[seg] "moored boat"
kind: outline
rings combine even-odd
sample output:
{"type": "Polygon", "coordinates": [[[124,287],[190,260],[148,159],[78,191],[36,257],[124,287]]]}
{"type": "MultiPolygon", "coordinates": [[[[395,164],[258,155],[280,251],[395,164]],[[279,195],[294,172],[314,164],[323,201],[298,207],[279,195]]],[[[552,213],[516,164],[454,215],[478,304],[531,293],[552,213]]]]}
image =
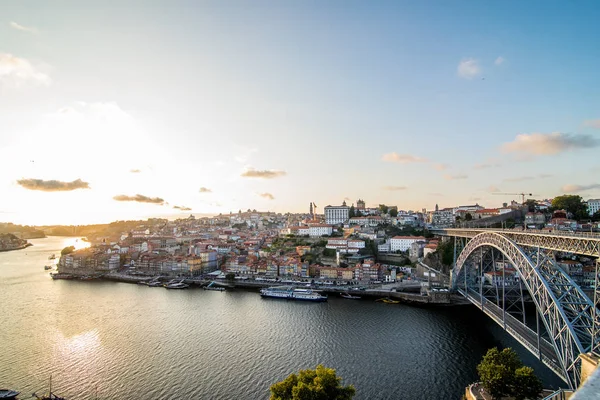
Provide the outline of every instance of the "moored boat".
{"type": "Polygon", "coordinates": [[[208,285],[203,287],[204,290],[222,291],[225,291],[225,288],[220,286],[216,286],[214,281],[208,285]]]}
{"type": "Polygon", "coordinates": [[[361,299],[361,297],[359,296],[355,296],[351,295],[348,293],[341,293],[341,297],[348,299],[361,299]]]}
{"type": "Polygon", "coordinates": [[[50,265],[49,265],[45,265],[44,268],[44,270],[50,270],[54,267],[50,265]]]}
{"type": "Polygon", "coordinates": [[[8,389],[0,389],[0,399],[15,399],[17,395],[19,395],[20,392],[8,389]]]}
{"type": "Polygon", "coordinates": [[[380,298],[382,299],[378,299],[375,301],[380,301],[385,303],[388,304],[399,304],[400,302],[400,301],[389,299],[391,298],[380,298]]]}
{"type": "Polygon", "coordinates": [[[282,287],[273,287],[261,289],[260,292],[262,297],[275,298],[294,300],[299,300],[319,302],[327,301],[327,296],[322,295],[319,293],[310,289],[303,289],[284,286],[282,287]]]}
{"type": "Polygon", "coordinates": [[[189,287],[189,285],[185,284],[182,279],[181,281],[171,281],[163,286],[166,288],[167,289],[184,289],[189,287]]]}

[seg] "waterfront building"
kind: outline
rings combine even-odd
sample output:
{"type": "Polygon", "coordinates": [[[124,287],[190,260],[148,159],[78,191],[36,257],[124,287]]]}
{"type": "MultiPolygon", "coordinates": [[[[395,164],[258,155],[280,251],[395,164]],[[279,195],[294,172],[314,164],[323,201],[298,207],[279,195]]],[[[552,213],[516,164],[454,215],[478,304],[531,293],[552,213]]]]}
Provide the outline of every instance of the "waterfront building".
{"type": "Polygon", "coordinates": [[[325,220],[326,224],[336,225],[340,224],[344,224],[349,218],[349,213],[350,207],[347,206],[345,200],[341,206],[333,206],[329,205],[324,208],[325,220]]]}

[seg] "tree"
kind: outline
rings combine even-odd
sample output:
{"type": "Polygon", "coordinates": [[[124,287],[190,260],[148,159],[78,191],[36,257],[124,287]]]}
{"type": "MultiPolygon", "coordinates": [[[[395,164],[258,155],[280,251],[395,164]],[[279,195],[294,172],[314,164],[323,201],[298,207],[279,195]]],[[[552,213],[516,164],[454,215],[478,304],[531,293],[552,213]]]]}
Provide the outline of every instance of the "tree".
{"type": "Polygon", "coordinates": [[[477,367],[480,380],[487,391],[495,400],[505,396],[512,396],[520,400],[528,398],[537,398],[542,388],[542,384],[534,374],[532,369],[528,367],[524,367],[514,350],[510,348],[506,348],[500,351],[496,347],[488,350],[482,361],[477,367]]]}
{"type": "Polygon", "coordinates": [[[351,400],[355,394],[355,389],[352,385],[346,386],[341,386],[341,382],[342,378],[337,376],[335,369],[327,368],[322,365],[318,365],[315,370],[300,370],[299,375],[291,374],[283,381],[273,384],[270,388],[271,395],[270,400],[351,400]]]}
{"type": "Polygon", "coordinates": [[[389,210],[389,213],[392,218],[396,218],[398,214],[398,210],[394,208],[389,210]]]}
{"type": "Polygon", "coordinates": [[[69,247],[65,247],[61,252],[61,255],[66,255],[72,253],[75,249],[75,247],[73,246],[67,246],[69,247]]]}
{"type": "Polygon", "coordinates": [[[356,214],[355,209],[353,204],[350,208],[349,213],[349,218],[352,218],[356,216],[356,214]]]}
{"type": "Polygon", "coordinates": [[[533,199],[527,199],[524,204],[527,208],[529,213],[530,212],[535,212],[537,208],[537,202],[533,199]]]}
{"type": "Polygon", "coordinates": [[[543,389],[543,385],[537,376],[535,376],[533,369],[525,366],[515,370],[513,392],[516,400],[533,399],[538,399],[543,389]]]}
{"type": "Polygon", "coordinates": [[[385,204],[379,204],[379,209],[382,214],[387,214],[389,209],[388,208],[385,204]]]}
{"type": "Polygon", "coordinates": [[[466,213],[465,216],[465,220],[467,221],[471,221],[473,218],[471,214],[470,213],[466,213]]]}
{"type": "Polygon", "coordinates": [[[592,221],[600,221],[600,210],[596,212],[591,216],[592,221]]]}
{"type": "Polygon", "coordinates": [[[572,214],[575,219],[580,220],[590,218],[587,210],[587,206],[579,195],[562,195],[554,198],[552,202],[552,210],[556,210],[563,209],[572,214]]]}

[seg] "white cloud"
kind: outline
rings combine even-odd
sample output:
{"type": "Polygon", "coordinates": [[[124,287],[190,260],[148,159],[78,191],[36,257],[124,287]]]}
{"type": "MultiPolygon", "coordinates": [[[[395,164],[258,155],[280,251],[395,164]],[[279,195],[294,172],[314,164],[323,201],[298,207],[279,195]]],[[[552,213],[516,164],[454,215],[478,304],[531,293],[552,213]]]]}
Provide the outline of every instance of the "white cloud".
{"type": "Polygon", "coordinates": [[[600,129],[600,119],[595,119],[597,120],[588,120],[584,121],[584,126],[587,127],[598,129],[600,129]]]}
{"type": "Polygon", "coordinates": [[[503,57],[499,56],[499,58],[498,56],[494,62],[494,64],[498,66],[504,63],[505,61],[505,59],[503,57]]]}
{"type": "Polygon", "coordinates": [[[466,79],[472,79],[476,77],[481,74],[482,70],[479,64],[478,60],[472,58],[462,59],[457,68],[457,73],[459,77],[466,79]]]}
{"type": "Polygon", "coordinates": [[[566,193],[570,193],[581,192],[596,189],[600,189],[600,184],[580,185],[569,184],[562,187],[561,190],[566,193]]]}
{"type": "Polygon", "coordinates": [[[439,163],[441,164],[434,164],[433,167],[435,170],[442,171],[446,170],[450,167],[446,164],[443,164],[439,163]]]}
{"type": "Polygon", "coordinates": [[[32,27],[27,27],[17,23],[13,21],[12,20],[9,24],[12,28],[21,31],[31,33],[37,33],[37,29],[32,27]]]}
{"type": "Polygon", "coordinates": [[[19,86],[24,83],[33,83],[45,85],[48,85],[52,82],[49,76],[39,71],[26,59],[20,58],[8,53],[0,53],[0,85],[4,84],[8,85],[19,86]]]}
{"type": "Polygon", "coordinates": [[[381,159],[388,162],[394,162],[403,164],[410,163],[426,162],[427,159],[407,154],[398,154],[395,152],[391,152],[393,153],[384,154],[381,159]]]}
{"type": "Polygon", "coordinates": [[[392,191],[398,191],[405,190],[408,188],[405,186],[385,186],[384,185],[383,190],[392,191]]]}
{"type": "Polygon", "coordinates": [[[452,175],[447,174],[443,177],[447,180],[460,180],[467,179],[468,177],[468,176],[464,174],[452,175]]]}
{"type": "Polygon", "coordinates": [[[517,135],[514,141],[503,144],[501,148],[502,152],[507,153],[517,153],[523,155],[552,155],[572,150],[578,149],[591,148],[600,146],[600,140],[590,135],[580,134],[571,134],[555,132],[548,134],[539,133],[525,134],[521,134],[517,135]]]}

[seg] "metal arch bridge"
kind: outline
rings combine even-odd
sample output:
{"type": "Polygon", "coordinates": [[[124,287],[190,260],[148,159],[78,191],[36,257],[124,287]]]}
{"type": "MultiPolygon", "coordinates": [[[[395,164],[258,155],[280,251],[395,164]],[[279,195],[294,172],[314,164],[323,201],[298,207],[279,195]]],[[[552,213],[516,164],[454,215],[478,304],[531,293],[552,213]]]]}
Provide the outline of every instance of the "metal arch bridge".
{"type": "Polygon", "coordinates": [[[488,315],[566,382],[571,389],[576,389],[581,381],[581,354],[592,352],[600,355],[600,312],[598,308],[600,299],[599,277],[600,263],[600,236],[589,234],[565,234],[554,232],[458,228],[431,230],[437,235],[454,237],[454,266],[451,277],[451,286],[488,315]],[[596,258],[594,281],[595,292],[592,300],[556,262],[555,256],[557,252],[578,254],[596,258]],[[535,328],[527,321],[525,313],[525,298],[535,303],[536,311],[535,328]]]}

